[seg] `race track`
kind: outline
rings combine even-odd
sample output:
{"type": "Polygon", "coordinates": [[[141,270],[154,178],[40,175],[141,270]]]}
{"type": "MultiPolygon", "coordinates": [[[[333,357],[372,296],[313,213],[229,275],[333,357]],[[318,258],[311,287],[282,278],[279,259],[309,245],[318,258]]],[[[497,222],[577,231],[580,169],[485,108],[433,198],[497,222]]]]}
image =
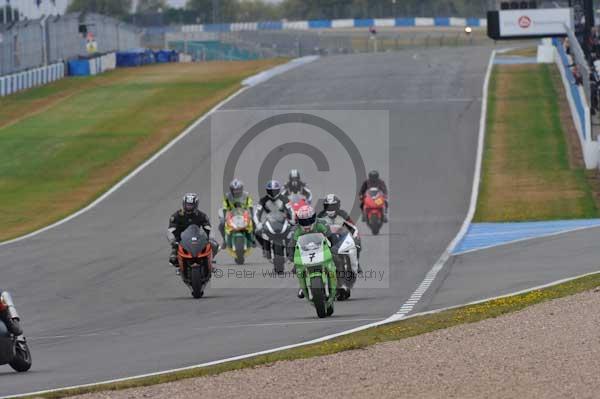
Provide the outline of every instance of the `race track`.
{"type": "MultiPolygon", "coordinates": [[[[350,302],[337,304],[334,317],[319,321],[307,303],[296,298],[293,288],[209,288],[202,300],[194,300],[166,262],[169,250],[164,234],[169,215],[180,205],[181,195],[187,191],[200,191],[201,208],[209,209],[215,226],[217,204],[211,201],[211,164],[210,119],[205,122],[95,208],[69,222],[30,239],[0,247],[3,288],[13,291],[31,346],[34,364],[31,372],[19,376],[7,367],[0,368],[0,395],[9,395],[100,381],[191,365],[303,341],[382,319],[397,311],[419,284],[457,232],[468,210],[476,151],[483,80],[491,50],[486,48],[457,48],[373,55],[331,56],[301,67],[248,90],[226,105],[226,111],[263,109],[322,110],[389,110],[389,164],[381,167],[387,171],[391,193],[391,222],[381,236],[371,237],[365,229],[363,262],[388,272],[389,288],[356,289],[350,302]]],[[[312,161],[304,157],[284,158],[277,170],[282,172],[294,166],[304,171],[316,197],[331,191],[341,192],[346,205],[355,187],[334,187],[329,179],[319,178],[312,161]]],[[[383,155],[366,147],[360,151],[367,167],[380,163],[383,155]]],[[[347,162],[345,153],[325,151],[330,165],[347,162]]],[[[262,156],[272,149],[254,143],[245,150],[262,156]]],[[[266,268],[257,251],[251,257],[248,268],[266,268]]],[[[231,259],[220,253],[218,267],[231,268],[231,259]]],[[[332,179],[342,181],[346,176],[338,175],[332,179]]]]}

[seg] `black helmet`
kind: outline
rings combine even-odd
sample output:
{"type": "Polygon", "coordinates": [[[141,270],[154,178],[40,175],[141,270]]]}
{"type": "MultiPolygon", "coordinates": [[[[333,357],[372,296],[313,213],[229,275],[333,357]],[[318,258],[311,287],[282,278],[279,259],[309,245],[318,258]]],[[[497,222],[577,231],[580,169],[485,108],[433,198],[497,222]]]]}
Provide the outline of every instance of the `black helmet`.
{"type": "Polygon", "coordinates": [[[340,209],[341,203],[340,199],[334,194],[328,194],[325,199],[323,203],[324,209],[328,216],[333,217],[335,217],[337,213],[340,209]]]}
{"type": "Polygon", "coordinates": [[[188,193],[184,195],[182,203],[182,207],[183,211],[187,214],[190,214],[198,210],[199,201],[198,196],[196,193],[188,193]]]}
{"type": "Polygon", "coordinates": [[[230,184],[229,186],[230,192],[233,198],[240,198],[243,194],[244,190],[244,186],[242,182],[238,179],[234,179],[230,184]]]}
{"type": "Polygon", "coordinates": [[[281,184],[276,180],[272,180],[267,183],[265,188],[266,190],[267,195],[272,199],[276,198],[280,195],[281,191],[281,184]]]}
{"type": "Polygon", "coordinates": [[[379,173],[377,170],[373,170],[369,172],[368,177],[369,181],[375,181],[379,180],[379,173]]]}

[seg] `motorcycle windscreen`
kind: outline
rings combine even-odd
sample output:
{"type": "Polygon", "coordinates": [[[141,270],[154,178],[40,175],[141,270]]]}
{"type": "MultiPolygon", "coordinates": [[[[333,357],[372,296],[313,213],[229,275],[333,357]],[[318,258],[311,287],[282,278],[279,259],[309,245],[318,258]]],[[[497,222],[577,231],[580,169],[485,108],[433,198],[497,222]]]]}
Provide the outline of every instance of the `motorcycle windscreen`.
{"type": "Polygon", "coordinates": [[[307,234],[302,236],[298,238],[297,246],[300,251],[300,255],[303,265],[312,265],[319,264],[323,263],[324,259],[324,252],[323,248],[324,242],[324,236],[318,232],[313,234],[307,234]]]}
{"type": "Polygon", "coordinates": [[[181,235],[181,239],[180,243],[186,251],[190,253],[193,257],[197,257],[203,251],[206,246],[208,242],[208,237],[205,231],[200,227],[196,225],[190,225],[181,235]]]}
{"type": "Polygon", "coordinates": [[[375,198],[379,195],[379,191],[380,192],[378,188],[370,188],[368,192],[369,196],[374,199],[375,198]]]}
{"type": "Polygon", "coordinates": [[[268,214],[266,221],[267,225],[267,229],[270,233],[275,235],[283,233],[287,229],[286,218],[284,214],[280,212],[272,212],[268,214]]]}
{"type": "Polygon", "coordinates": [[[229,212],[229,218],[228,222],[230,223],[231,227],[238,230],[242,230],[247,228],[248,224],[249,216],[249,211],[245,209],[241,208],[235,208],[229,212]]]}

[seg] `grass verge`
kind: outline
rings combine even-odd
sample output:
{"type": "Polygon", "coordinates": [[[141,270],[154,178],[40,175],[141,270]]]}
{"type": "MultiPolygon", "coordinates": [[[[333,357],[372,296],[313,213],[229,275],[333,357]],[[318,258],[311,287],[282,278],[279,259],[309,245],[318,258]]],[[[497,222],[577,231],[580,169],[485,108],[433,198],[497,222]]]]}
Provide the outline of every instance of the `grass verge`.
{"type": "Polygon", "coordinates": [[[375,344],[403,339],[418,335],[467,323],[472,323],[521,310],[529,306],[593,289],[600,286],[600,273],[583,277],[554,286],[518,295],[501,298],[481,303],[448,310],[436,313],[413,317],[405,320],[373,328],[324,342],[242,360],[225,363],[209,367],[192,369],[180,372],[116,383],[60,391],[36,396],[47,398],[60,398],[94,392],[119,390],[171,382],[183,379],[201,377],[268,364],[273,362],[300,359],[333,354],[344,351],[359,349],[375,344]]]}
{"type": "Polygon", "coordinates": [[[590,218],[598,217],[598,209],[583,166],[570,160],[568,141],[561,120],[559,105],[560,90],[558,72],[553,65],[538,64],[534,65],[499,65],[494,68],[490,83],[489,102],[483,171],[475,221],[480,222],[548,220],[590,218]]]}
{"type": "Polygon", "coordinates": [[[65,79],[50,85],[0,99],[0,241],[16,237],[47,225],[72,213],[90,202],[167,143],[205,112],[238,89],[243,79],[284,60],[246,62],[219,62],[199,64],[169,64],[130,69],[120,69],[94,77],[65,79]]]}

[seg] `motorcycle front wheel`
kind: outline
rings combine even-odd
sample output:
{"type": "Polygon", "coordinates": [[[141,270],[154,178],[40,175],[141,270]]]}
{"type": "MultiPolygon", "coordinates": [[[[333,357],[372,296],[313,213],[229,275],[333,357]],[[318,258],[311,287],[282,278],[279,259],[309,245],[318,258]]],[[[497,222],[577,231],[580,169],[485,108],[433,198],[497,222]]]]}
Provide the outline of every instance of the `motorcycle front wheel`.
{"type": "Polygon", "coordinates": [[[236,238],[235,236],[234,246],[236,255],[235,260],[236,264],[241,265],[243,265],[245,261],[245,243],[246,245],[245,238],[242,236],[237,236],[236,238]]]}
{"type": "Polygon", "coordinates": [[[314,277],[310,279],[311,287],[310,287],[313,299],[312,300],[319,318],[325,318],[327,315],[327,299],[325,295],[325,290],[322,279],[319,275],[318,277],[314,277]]]}
{"type": "Polygon", "coordinates": [[[24,339],[22,340],[17,340],[15,343],[15,356],[13,360],[9,364],[15,371],[20,372],[25,372],[29,370],[32,365],[32,361],[30,351],[28,345],[24,339]]]}

